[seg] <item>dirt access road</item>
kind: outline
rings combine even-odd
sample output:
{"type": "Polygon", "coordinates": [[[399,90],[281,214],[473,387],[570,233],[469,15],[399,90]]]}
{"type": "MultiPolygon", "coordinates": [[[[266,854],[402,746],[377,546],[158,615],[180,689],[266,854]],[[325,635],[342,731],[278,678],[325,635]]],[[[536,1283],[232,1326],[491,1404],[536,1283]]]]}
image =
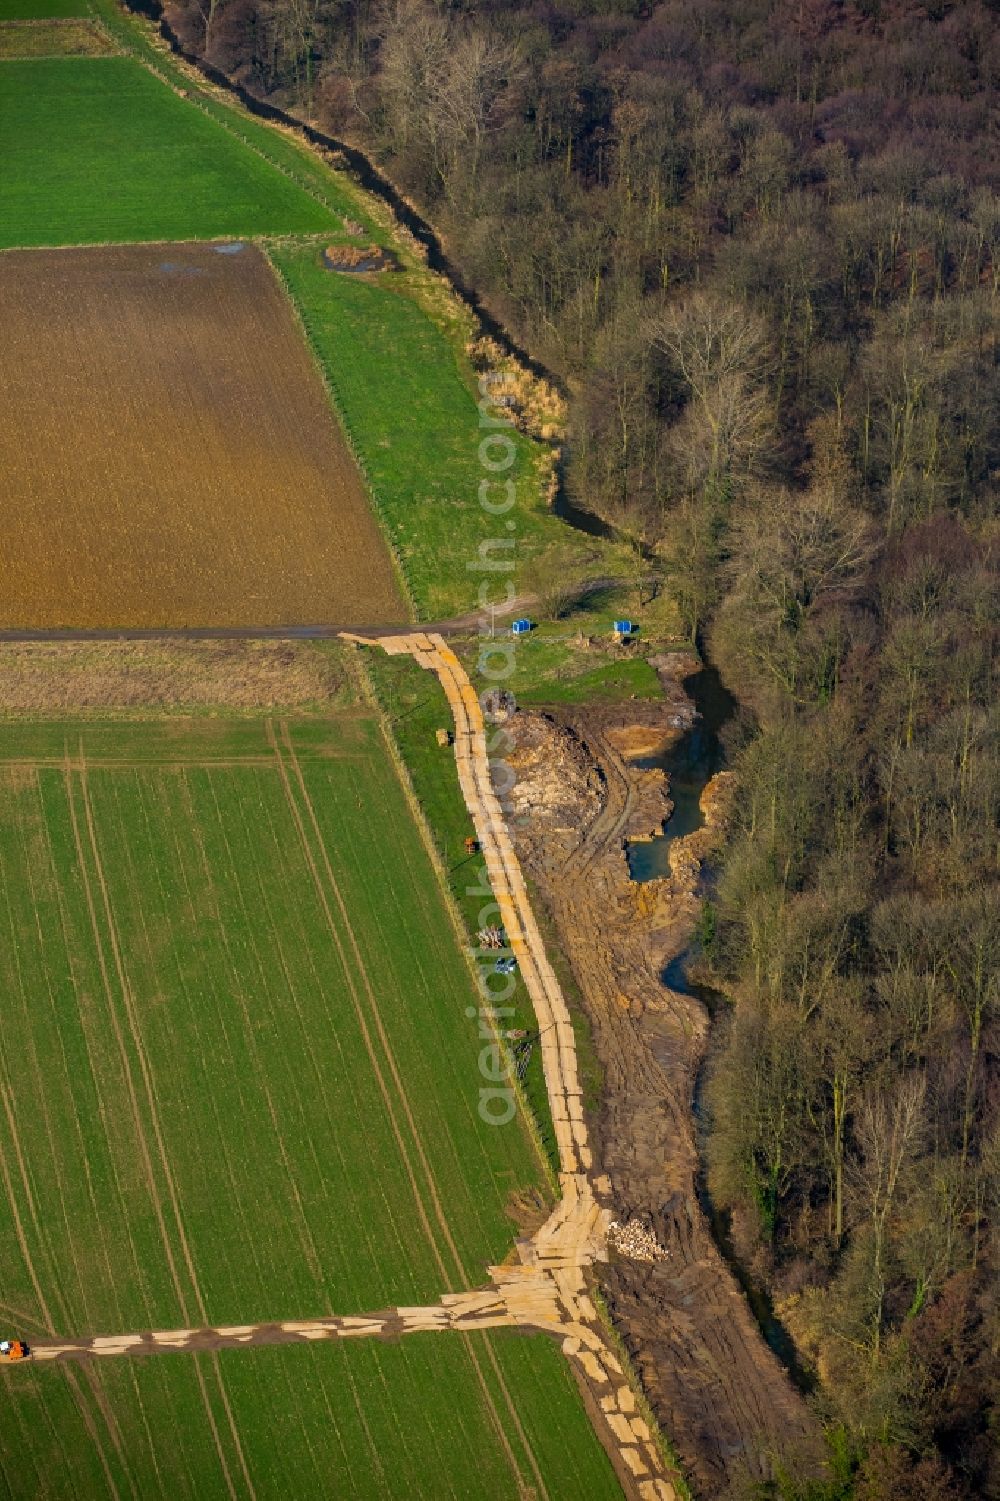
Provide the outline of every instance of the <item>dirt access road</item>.
{"type": "MultiPolygon", "coordinates": [[[[712,1238],[695,1191],[698,1164],[692,1110],[694,1082],[705,1046],[709,1018],[698,1000],[666,990],[659,977],[668,959],[684,951],[696,916],[699,859],[712,841],[711,826],[677,845],[672,877],[640,887],[630,880],[622,842],[629,832],[646,835],[665,817],[663,777],[636,769],[620,753],[630,738],[627,706],[612,711],[576,710],[516,714],[508,726],[516,744],[507,759],[516,776],[513,825],[518,853],[547,907],[580,988],[604,1073],[604,1104],[592,1137],[598,1168],[609,1177],[612,1203],[619,1223],[636,1218],[653,1231],[665,1256],[649,1263],[620,1256],[600,1271],[600,1281],[657,1416],[677,1448],[697,1496],[719,1496],[741,1472],[763,1477],[779,1453],[817,1453],[818,1430],[806,1406],[766,1343],[712,1238]]],[[[666,712],[660,706],[660,738],[681,733],[685,714],[681,681],[693,664],[678,654],[666,712]]]]}
{"type": "MultiPolygon", "coordinates": [[[[491,787],[479,700],[444,639],[416,633],[381,643],[389,652],[406,651],[441,678],[455,714],[458,770],[503,916],[539,1017],[543,1061],[562,1162],[562,1198],[546,1225],[518,1246],[519,1264],[491,1269],[494,1287],[442,1300],[441,1305],[346,1318],[131,1333],[86,1339],[43,1339],[35,1346],[39,1358],[65,1360],[354,1337],[399,1338],[403,1333],[516,1324],[558,1336],[628,1496],[659,1501],[676,1494],[673,1477],[649,1436],[587,1291],[611,1218],[644,1220],[669,1254],[656,1263],[622,1255],[599,1272],[657,1413],[679,1450],[698,1496],[716,1496],[742,1466],[764,1474],[774,1453],[815,1437],[807,1411],[764,1343],[710,1236],[693,1192],[697,1162],[689,1102],[708,1022],[696,1001],[664,991],[658,979],[661,962],[684,945],[696,910],[697,836],[669,882],[637,889],[629,880],[621,840],[661,823],[669,807],[656,774],[639,772],[621,758],[622,727],[592,711],[575,724],[526,713],[515,718],[515,840],[561,930],[562,943],[584,992],[605,1072],[606,1102],[597,1137],[583,1113],[572,1028],[562,992],[544,953],[508,825],[491,787]]],[[[683,697],[666,714],[683,726],[683,697]]]]}

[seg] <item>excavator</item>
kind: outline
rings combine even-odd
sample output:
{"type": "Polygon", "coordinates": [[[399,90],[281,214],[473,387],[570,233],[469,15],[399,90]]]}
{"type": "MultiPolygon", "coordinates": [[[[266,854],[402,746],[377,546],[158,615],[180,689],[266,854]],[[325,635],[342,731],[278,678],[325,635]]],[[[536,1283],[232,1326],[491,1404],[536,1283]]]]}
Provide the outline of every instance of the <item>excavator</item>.
{"type": "Polygon", "coordinates": [[[9,1363],[21,1361],[30,1358],[31,1352],[27,1343],[19,1339],[9,1340],[0,1340],[0,1363],[9,1363]]]}

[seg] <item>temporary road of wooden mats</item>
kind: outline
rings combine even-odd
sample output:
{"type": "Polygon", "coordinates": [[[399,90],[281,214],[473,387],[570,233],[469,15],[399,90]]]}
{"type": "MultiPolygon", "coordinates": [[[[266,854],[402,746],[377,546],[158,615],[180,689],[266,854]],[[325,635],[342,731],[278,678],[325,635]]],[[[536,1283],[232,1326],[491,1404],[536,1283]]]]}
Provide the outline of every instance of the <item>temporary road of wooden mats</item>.
{"type": "Polygon", "coordinates": [[[490,1267],[491,1287],[444,1296],[437,1305],[415,1308],[402,1307],[364,1315],[147,1332],[37,1342],[32,1348],[35,1360],[48,1361],[372,1337],[393,1338],[416,1332],[479,1330],[510,1325],[557,1336],[587,1395],[594,1424],[628,1495],[640,1501],[672,1501],[678,1496],[653,1433],[637,1409],[636,1399],[587,1290],[584,1270],[596,1260],[605,1259],[610,1212],[601,1200],[609,1185],[592,1175],[593,1163],[584,1116],[572,1025],[565,998],[547,957],[499,801],[492,786],[483,715],[476,692],[457,657],[441,636],[416,632],[373,641],[350,635],[345,639],[382,648],[391,655],[407,654],[440,679],[454,716],[456,760],[462,791],[479,839],[503,925],[536,1011],[546,1085],[560,1159],[561,1200],[534,1236],[518,1242],[519,1264],[490,1267]]]}

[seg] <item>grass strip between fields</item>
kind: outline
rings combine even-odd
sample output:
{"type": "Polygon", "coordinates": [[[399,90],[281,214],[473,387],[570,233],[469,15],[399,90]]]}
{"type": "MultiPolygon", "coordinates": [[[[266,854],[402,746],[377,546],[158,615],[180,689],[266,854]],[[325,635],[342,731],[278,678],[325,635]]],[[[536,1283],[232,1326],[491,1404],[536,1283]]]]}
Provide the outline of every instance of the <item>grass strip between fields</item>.
{"type": "Polygon", "coordinates": [[[325,268],[318,245],[271,246],[271,257],[300,314],[305,329],[332,390],[346,431],[367,478],[423,619],[442,619],[474,608],[482,576],[480,548],[485,544],[517,567],[551,544],[567,545],[567,529],[550,513],[542,494],[543,449],[518,431],[509,431],[514,459],[509,475],[516,488],[516,505],[500,523],[480,502],[480,485],[491,477],[479,453],[483,434],[477,400],[451,340],[419,307],[405,273],[386,273],[376,281],[334,273],[325,268]]]}
{"type": "MultiPolygon", "coordinates": [[[[452,750],[436,743],[436,729],[450,725],[450,711],[439,683],[407,656],[390,657],[376,652],[366,653],[362,663],[412,781],[416,798],[435,842],[450,890],[471,943],[480,927],[492,925],[496,920],[482,857],[465,855],[463,842],[474,830],[461,791],[452,750]]],[[[560,1167],[539,1046],[532,1045],[522,1080],[523,1090],[551,1170],[557,1173],[560,1167]]],[[[513,1008],[513,1015],[505,1019],[506,1029],[523,1032],[530,1040],[537,1024],[530,998],[519,976],[513,994],[505,1003],[513,1008]]]]}

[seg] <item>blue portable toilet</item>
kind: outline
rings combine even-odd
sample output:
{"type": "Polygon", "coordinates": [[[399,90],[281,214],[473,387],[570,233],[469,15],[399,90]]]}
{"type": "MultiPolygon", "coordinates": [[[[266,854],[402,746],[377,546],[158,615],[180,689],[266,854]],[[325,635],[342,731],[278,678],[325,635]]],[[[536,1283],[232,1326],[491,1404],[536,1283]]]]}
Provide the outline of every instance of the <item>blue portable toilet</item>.
{"type": "Polygon", "coordinates": [[[513,621],[512,626],[512,633],[516,636],[523,635],[529,633],[532,627],[532,622],[527,618],[518,618],[513,621]]]}
{"type": "Polygon", "coordinates": [[[614,621],[614,633],[619,640],[627,638],[637,633],[638,627],[636,623],[627,619],[623,619],[614,621]]]}

